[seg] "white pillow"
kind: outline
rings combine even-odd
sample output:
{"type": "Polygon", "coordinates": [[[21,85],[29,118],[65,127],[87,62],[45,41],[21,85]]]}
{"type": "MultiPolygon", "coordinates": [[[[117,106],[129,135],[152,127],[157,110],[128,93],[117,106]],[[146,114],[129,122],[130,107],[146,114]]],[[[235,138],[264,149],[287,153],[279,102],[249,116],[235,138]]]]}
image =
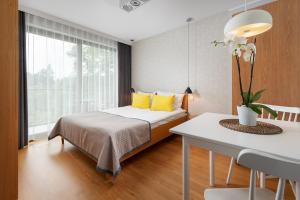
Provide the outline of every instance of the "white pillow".
{"type": "Polygon", "coordinates": [[[174,106],[173,104],[174,110],[181,108],[184,95],[185,94],[179,93],[166,92],[158,91],[157,94],[159,95],[166,96],[170,96],[174,95],[175,97],[174,106]]]}
{"type": "Polygon", "coordinates": [[[138,91],[137,93],[146,95],[150,95],[151,96],[156,94],[156,92],[148,92],[138,91]]]}

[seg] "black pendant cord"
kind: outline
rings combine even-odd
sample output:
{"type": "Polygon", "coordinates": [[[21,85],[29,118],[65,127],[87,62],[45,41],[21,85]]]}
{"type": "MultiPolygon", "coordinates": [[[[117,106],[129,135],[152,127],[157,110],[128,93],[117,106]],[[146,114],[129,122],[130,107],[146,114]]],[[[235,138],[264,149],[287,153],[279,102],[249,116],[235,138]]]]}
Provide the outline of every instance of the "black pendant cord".
{"type": "Polygon", "coordinates": [[[188,23],[188,27],[186,28],[188,28],[187,33],[188,31],[187,46],[187,63],[188,67],[186,68],[188,68],[187,71],[187,75],[188,81],[187,79],[188,84],[185,92],[187,94],[192,94],[192,90],[190,88],[190,23],[193,19],[191,17],[187,19],[186,22],[188,23]]]}
{"type": "Polygon", "coordinates": [[[188,45],[187,43],[188,49],[187,48],[188,55],[188,59],[187,57],[188,63],[187,61],[188,65],[188,87],[190,86],[190,82],[189,71],[190,73],[189,66],[189,61],[190,57],[189,59],[189,52],[190,54],[189,49],[190,48],[189,45],[190,40],[189,42],[190,28],[190,22],[188,22],[188,42],[187,40],[188,45]]]}

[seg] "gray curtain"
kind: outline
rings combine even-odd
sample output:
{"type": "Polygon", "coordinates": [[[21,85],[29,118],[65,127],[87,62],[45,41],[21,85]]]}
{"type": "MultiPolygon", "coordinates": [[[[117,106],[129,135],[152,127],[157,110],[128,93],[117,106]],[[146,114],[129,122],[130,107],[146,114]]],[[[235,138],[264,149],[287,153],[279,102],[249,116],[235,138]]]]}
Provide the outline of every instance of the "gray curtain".
{"type": "Polygon", "coordinates": [[[20,11],[19,12],[19,149],[21,149],[28,145],[28,119],[27,98],[27,81],[26,62],[26,32],[25,17],[25,13],[20,11]]]}
{"type": "Polygon", "coordinates": [[[131,104],[131,91],[130,93],[131,85],[131,46],[122,43],[118,43],[118,78],[118,103],[119,107],[129,105],[131,104]]]}

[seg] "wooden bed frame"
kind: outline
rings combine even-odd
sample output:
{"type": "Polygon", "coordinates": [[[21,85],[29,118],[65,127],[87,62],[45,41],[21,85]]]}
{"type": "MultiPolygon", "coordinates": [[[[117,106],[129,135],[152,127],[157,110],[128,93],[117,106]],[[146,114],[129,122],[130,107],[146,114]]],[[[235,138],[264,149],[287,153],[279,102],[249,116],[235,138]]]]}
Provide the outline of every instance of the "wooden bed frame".
{"type": "MultiPolygon", "coordinates": [[[[184,95],[181,108],[185,110],[186,110],[187,115],[183,117],[176,119],[152,129],[151,132],[151,138],[150,142],[134,150],[125,156],[119,161],[122,162],[133,156],[151,146],[157,143],[171,135],[173,134],[169,132],[169,128],[170,129],[188,120],[188,94],[184,95]]],[[[65,140],[61,135],[61,141],[63,145],[65,140]]],[[[94,160],[95,160],[95,158],[91,158],[94,160]]]]}

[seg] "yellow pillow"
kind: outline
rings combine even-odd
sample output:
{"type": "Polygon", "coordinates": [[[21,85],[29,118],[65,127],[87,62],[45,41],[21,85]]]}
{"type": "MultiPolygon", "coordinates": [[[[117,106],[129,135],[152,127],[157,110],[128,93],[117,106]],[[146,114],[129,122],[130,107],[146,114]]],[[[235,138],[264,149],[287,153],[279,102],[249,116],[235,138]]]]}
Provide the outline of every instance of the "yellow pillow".
{"type": "Polygon", "coordinates": [[[156,111],[168,111],[170,112],[174,110],[174,107],[173,107],[175,99],[175,96],[168,96],[154,95],[152,101],[151,110],[156,111]]]}
{"type": "Polygon", "coordinates": [[[140,108],[145,109],[151,108],[150,107],[150,95],[141,94],[135,93],[133,93],[132,102],[132,107],[140,108]]]}

